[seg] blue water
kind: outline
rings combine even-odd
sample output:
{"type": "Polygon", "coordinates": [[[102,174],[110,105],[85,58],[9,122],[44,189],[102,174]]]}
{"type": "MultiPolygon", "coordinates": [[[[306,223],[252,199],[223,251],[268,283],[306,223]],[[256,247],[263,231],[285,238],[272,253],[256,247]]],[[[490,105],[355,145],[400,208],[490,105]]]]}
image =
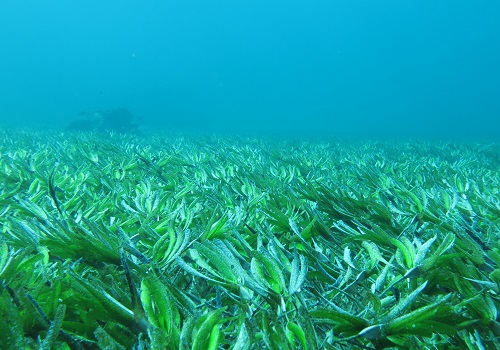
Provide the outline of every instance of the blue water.
{"type": "Polygon", "coordinates": [[[298,0],[193,0],[171,1],[90,0],[56,1],[1,0],[0,5],[0,126],[62,129],[84,111],[128,108],[146,129],[220,132],[388,138],[394,137],[499,140],[500,129],[500,1],[421,0],[417,1],[298,0]]]}

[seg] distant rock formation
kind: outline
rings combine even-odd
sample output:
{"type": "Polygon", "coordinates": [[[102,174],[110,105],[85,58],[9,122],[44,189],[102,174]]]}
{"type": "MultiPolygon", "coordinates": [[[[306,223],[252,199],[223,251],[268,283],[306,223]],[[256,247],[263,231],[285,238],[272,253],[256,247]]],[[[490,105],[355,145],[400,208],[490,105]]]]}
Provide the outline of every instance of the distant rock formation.
{"type": "Polygon", "coordinates": [[[134,120],[135,118],[132,113],[125,108],[113,109],[115,110],[104,111],[84,112],[80,113],[81,118],[70,123],[67,128],[68,130],[88,132],[107,132],[111,131],[123,133],[138,133],[139,124],[134,120]]]}

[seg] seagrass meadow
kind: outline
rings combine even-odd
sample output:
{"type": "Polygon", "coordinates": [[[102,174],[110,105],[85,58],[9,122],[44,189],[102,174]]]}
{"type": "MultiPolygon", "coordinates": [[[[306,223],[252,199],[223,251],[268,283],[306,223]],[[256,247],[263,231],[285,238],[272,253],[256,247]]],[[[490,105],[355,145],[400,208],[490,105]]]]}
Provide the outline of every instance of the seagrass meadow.
{"type": "Polygon", "coordinates": [[[144,137],[118,134],[48,133],[30,131],[0,132],[0,349],[382,349],[386,348],[431,349],[500,349],[499,298],[500,272],[500,158],[498,145],[477,143],[349,141],[281,141],[223,136],[201,137],[182,135],[144,137]]]}

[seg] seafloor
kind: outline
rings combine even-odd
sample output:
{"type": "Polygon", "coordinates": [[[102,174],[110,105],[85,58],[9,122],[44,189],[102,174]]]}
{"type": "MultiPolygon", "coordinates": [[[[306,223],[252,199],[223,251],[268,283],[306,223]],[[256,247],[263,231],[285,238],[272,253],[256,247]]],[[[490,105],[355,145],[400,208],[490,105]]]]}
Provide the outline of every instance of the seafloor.
{"type": "Polygon", "coordinates": [[[376,349],[389,348],[468,349],[500,349],[499,298],[500,270],[500,147],[496,144],[413,141],[331,141],[270,140],[240,137],[169,135],[145,137],[115,134],[47,133],[28,131],[0,132],[0,349],[376,349]]]}

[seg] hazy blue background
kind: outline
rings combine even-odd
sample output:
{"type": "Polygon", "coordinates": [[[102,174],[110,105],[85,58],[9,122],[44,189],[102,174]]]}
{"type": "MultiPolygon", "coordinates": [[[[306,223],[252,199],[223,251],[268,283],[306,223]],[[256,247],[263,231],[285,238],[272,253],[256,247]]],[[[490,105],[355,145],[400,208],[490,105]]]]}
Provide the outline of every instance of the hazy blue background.
{"type": "Polygon", "coordinates": [[[126,107],[148,127],[189,130],[308,134],[329,134],[338,136],[471,138],[476,139],[498,139],[500,118],[500,1],[440,0],[391,1],[323,0],[193,0],[171,1],[89,0],[55,1],[1,0],[0,5],[0,125],[45,128],[63,128],[82,111],[126,107]]]}

